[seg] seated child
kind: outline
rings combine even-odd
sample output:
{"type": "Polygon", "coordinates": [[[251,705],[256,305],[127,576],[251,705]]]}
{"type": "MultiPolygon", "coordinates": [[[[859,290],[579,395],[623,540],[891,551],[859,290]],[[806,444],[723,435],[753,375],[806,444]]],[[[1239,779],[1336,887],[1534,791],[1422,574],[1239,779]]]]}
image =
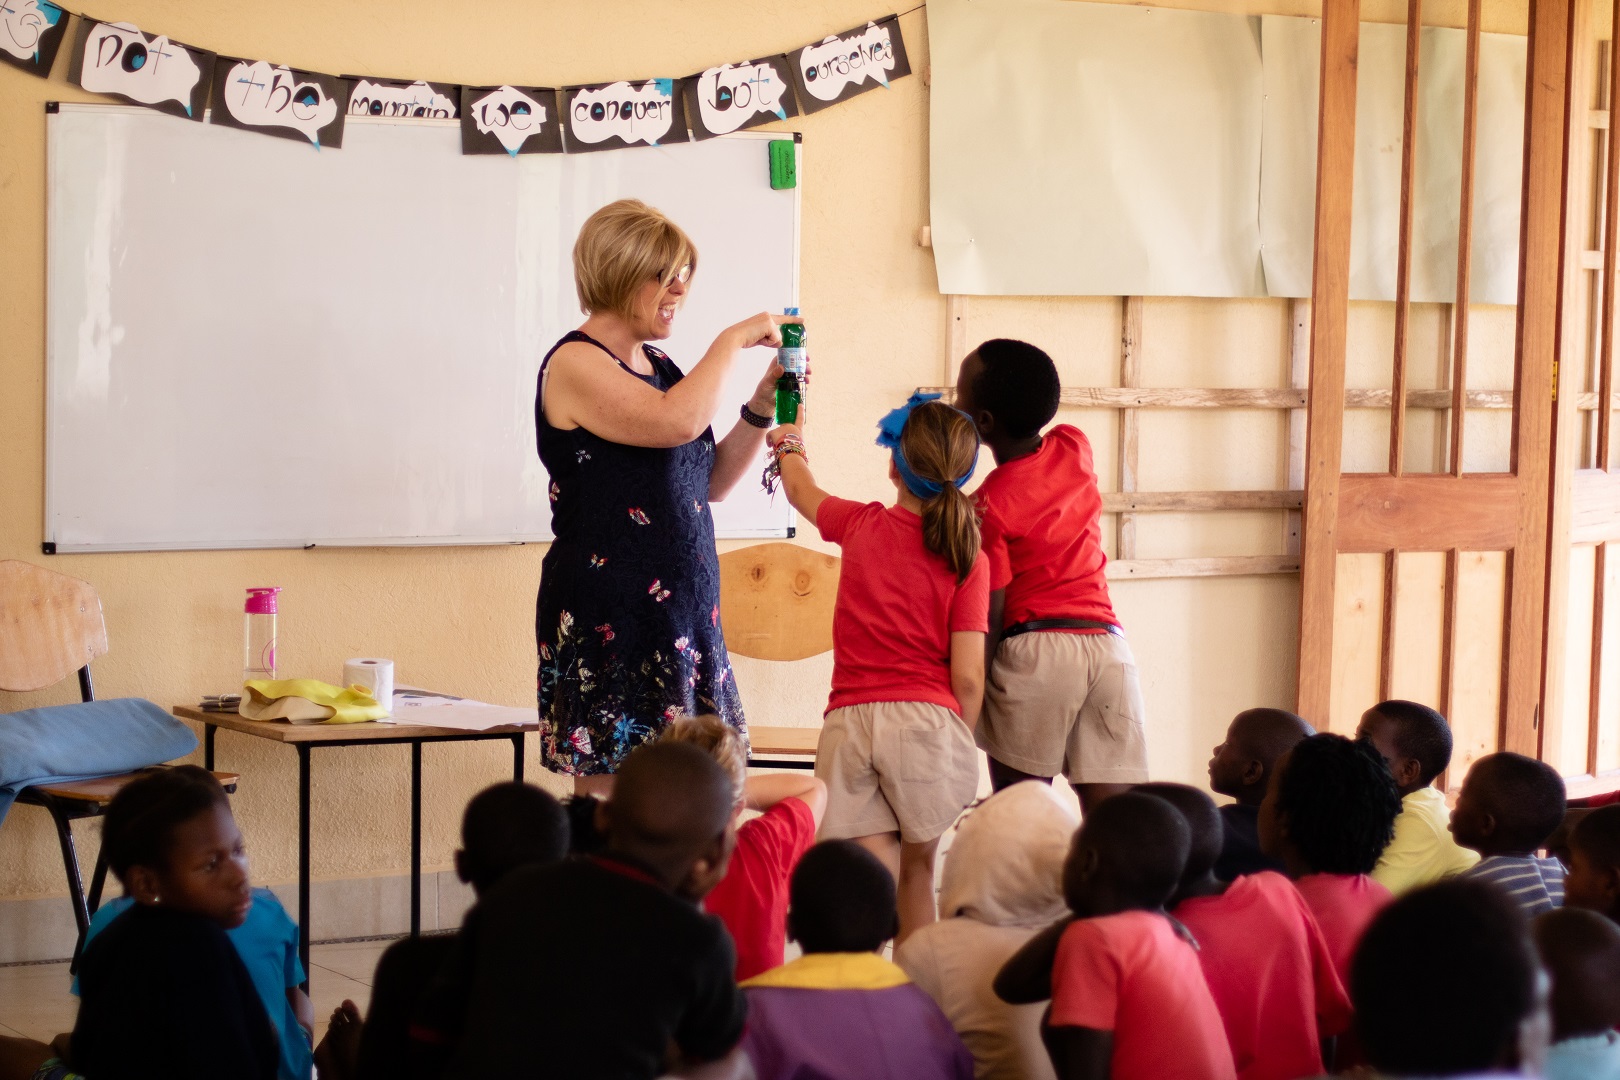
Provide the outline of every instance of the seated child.
{"type": "Polygon", "coordinates": [[[1163,909],[1178,883],[1190,848],[1189,829],[1179,813],[1164,800],[1129,791],[1103,801],[1086,815],[1064,865],[1064,894],[1074,916],[1039,933],[1005,964],[995,980],[996,993],[1011,1004],[1052,1000],[1043,1032],[1059,1080],[1234,1080],[1236,1074],[1223,1023],[1200,968],[1196,949],[1163,909]]]}
{"type": "MultiPolygon", "coordinates": [[[[271,890],[262,887],[251,889],[252,901],[243,923],[225,931],[242,960],[266,1011],[275,1024],[279,1047],[278,1080],[308,1080],[312,1072],[311,1037],[314,1016],[310,999],[301,988],[306,976],[298,955],[299,929],[271,890]]],[[[105,902],[93,915],[84,940],[87,947],[118,917],[137,903],[132,895],[126,895],[105,902]]],[[[71,991],[77,996],[80,984],[76,976],[71,991]]]]}
{"type": "Polygon", "coordinates": [[[683,1059],[700,1063],[725,1057],[742,1035],[747,1004],[733,982],[734,953],[723,925],[697,905],[724,872],[733,842],[731,780],[712,757],[690,744],[658,741],[633,749],[618,770],[611,799],[597,808],[607,845],[599,855],[513,870],[483,896],[465,920],[449,1001],[462,1000],[461,1027],[448,1076],[467,1079],[494,1076],[565,1076],[573,1080],[651,1080],[664,1072],[672,1049],[683,1059]]]}
{"type": "MultiPolygon", "coordinates": [[[[80,1007],[71,1040],[72,1068],[92,1078],[274,1078],[282,1058],[276,1030],[252,977],[226,931],[242,926],[257,903],[251,889],[244,846],[223,789],[209,772],[194,766],[156,769],[127,784],[110,802],[104,818],[102,845],[108,865],[134,903],[106,924],[82,955],[79,973],[80,1007]]],[[[285,1007],[284,986],[279,986],[278,1003],[285,1007]]]]}
{"type": "Polygon", "coordinates": [[[807,1077],[835,1077],[850,1080],[971,1080],[972,1058],[934,1001],[912,984],[904,971],[878,954],[898,930],[895,881],[875,855],[851,841],[826,841],[807,851],[792,875],[788,932],[804,951],[800,958],[742,983],[750,1011],[742,1047],[760,1080],[796,1080],[807,1077]]]}
{"type": "Polygon", "coordinates": [[[1595,912],[1571,908],[1551,911],[1535,920],[1532,930],[1539,954],[1551,980],[1552,1042],[1543,1071],[1544,1080],[1620,1080],[1620,1036],[1615,1029],[1620,1023],[1620,927],[1595,912]]]}
{"type": "Polygon", "coordinates": [[[1377,913],[1392,900],[1389,891],[1368,876],[1389,841],[1401,804],[1390,772],[1371,745],[1332,734],[1319,734],[1303,740],[1276,763],[1258,821],[1261,844],[1267,853],[1281,859],[1317,921],[1341,981],[1348,987],[1351,960],[1362,933],[1377,913]]]}
{"type": "Polygon", "coordinates": [[[1608,806],[1593,811],[1577,824],[1569,838],[1570,862],[1565,882],[1566,904],[1599,912],[1613,920],[1620,921],[1620,806],[1608,806]]]}
{"type": "Polygon", "coordinates": [[[1501,752],[1483,756],[1470,767],[1451,817],[1450,831],[1461,846],[1478,852],[1483,859],[1461,875],[1504,889],[1530,919],[1563,905],[1565,868],[1555,859],[1535,856],[1561,822],[1565,811],[1565,785],[1556,770],[1542,762],[1515,753],[1501,752]]]}
{"type": "Polygon", "coordinates": [[[1367,1058],[1381,1079],[1428,1078],[1533,1073],[1547,1046],[1546,990],[1525,921],[1515,905],[1497,890],[1475,882],[1453,880],[1413,891],[1385,908],[1368,928],[1354,962],[1350,992],[1367,1058]]]}
{"type": "Polygon", "coordinates": [[[1445,718],[1432,708],[1410,701],[1389,700],[1364,712],[1357,729],[1357,738],[1371,744],[1383,758],[1395,780],[1401,799],[1401,812],[1396,822],[1395,832],[1371,876],[1396,896],[1412,889],[1462,872],[1478,862],[1479,855],[1458,845],[1449,833],[1449,815],[1443,794],[1432,785],[1450,763],[1453,737],[1445,718]]]}
{"type": "Polygon", "coordinates": [[[940,892],[941,920],[918,931],[895,952],[895,962],[939,1005],[973,1056],[977,1080],[1053,1080],[1052,1067],[1040,1036],[1041,1005],[1009,1005],[996,996],[991,981],[1004,962],[1042,928],[1068,913],[1061,886],[1063,863],[1078,821],[1047,784],[1017,783],[972,808],[960,822],[944,862],[940,892]]]}
{"type": "Polygon", "coordinates": [[[1259,847],[1257,819],[1271,773],[1279,757],[1303,739],[1316,733],[1309,723],[1291,712],[1272,708],[1255,708],[1240,713],[1230,722],[1224,742],[1215,748],[1207,767],[1211,791],[1236,800],[1219,808],[1224,840],[1212,873],[1223,882],[1263,870],[1286,871],[1280,862],[1266,855],[1259,847]]]}
{"type": "Polygon", "coordinates": [[[1200,965],[1225,1026],[1239,1080],[1293,1080],[1323,1072],[1322,1039],[1338,1036],[1350,1026],[1349,1000],[1310,908],[1285,876],[1264,870],[1225,884],[1211,872],[1222,842],[1221,820],[1211,798],[1186,784],[1152,783],[1133,789],[1166,800],[1179,811],[1189,827],[1191,838],[1188,860],[1169,910],[1197,940],[1200,965]]]}
{"type": "Polygon", "coordinates": [[[715,758],[731,778],[735,794],[734,821],[746,809],[761,813],[737,827],[736,845],[723,878],[702,901],[705,910],[719,917],[730,933],[737,953],[736,978],[739,982],[782,964],[785,957],[785,934],[789,879],[795,864],[810,847],[827,803],[827,788],[820,779],[803,773],[781,772],[747,776],[747,749],[737,730],[713,715],[679,720],[667,727],[661,738],[693,743],[715,758]]]}
{"type": "MultiPolygon", "coordinates": [[[[377,962],[366,1018],[362,1026],[355,1003],[346,1000],[333,1012],[326,1039],[315,1053],[322,1080],[342,1080],[357,1076],[363,1080],[390,1080],[411,1074],[414,1049],[408,1035],[412,1023],[420,1020],[420,1003],[437,973],[452,961],[459,944],[457,934],[404,938],[390,945],[377,962]]],[[[476,793],[464,810],[461,827],[462,847],[453,855],[457,876],[481,897],[510,872],[524,866],[554,864],[568,853],[568,823],[562,805],[539,787],[517,782],[502,782],[476,793]]]]}
{"type": "Polygon", "coordinates": [[[854,839],[878,856],[897,879],[900,926],[897,944],[937,917],[934,883],[938,841],[974,797],[978,786],[978,763],[972,735],[983,696],[989,574],[973,505],[960,489],[976,469],[980,440],[966,415],[919,393],[879,422],[879,445],[889,449],[888,474],[897,494],[893,505],[856,502],[831,496],[815,483],[798,427],[784,424],[767,434],[771,457],[790,503],[827,540],[842,548],[841,574],[834,613],[832,686],[815,759],[816,775],[829,786],[829,804],[820,832],[822,839],[854,839]]]}
{"type": "Polygon", "coordinates": [[[1134,658],[1110,601],[1099,525],[1102,506],[1090,443],[1082,431],[1065,423],[1041,432],[1057,413],[1060,386],[1056,367],[1045,351],[1022,341],[995,338],[978,346],[960,364],[954,404],[972,419],[997,464],[975,493],[990,576],[990,631],[986,641],[986,688],[977,741],[987,752],[995,789],[1032,777],[1047,780],[1062,770],[1085,807],[1148,778],[1143,705],[1134,658]]]}

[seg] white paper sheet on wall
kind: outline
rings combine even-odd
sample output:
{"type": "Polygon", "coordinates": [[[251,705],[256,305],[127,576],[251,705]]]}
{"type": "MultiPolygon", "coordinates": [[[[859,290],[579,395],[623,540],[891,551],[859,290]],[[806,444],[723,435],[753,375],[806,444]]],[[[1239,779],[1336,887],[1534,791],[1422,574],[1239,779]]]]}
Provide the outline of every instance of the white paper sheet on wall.
{"type": "Polygon", "coordinates": [[[930,0],[928,24],[931,56],[931,227],[940,291],[951,294],[1264,296],[1257,214],[1260,187],[1261,61],[1256,22],[1245,17],[1052,0],[930,0]]]}
{"type": "MultiPolygon", "coordinates": [[[[949,294],[1058,295],[1309,296],[1313,247],[1320,25],[1314,18],[1241,16],[1055,0],[930,0],[932,241],[941,292],[949,294]]],[[[1360,49],[1350,295],[1355,300],[1393,300],[1399,223],[1405,26],[1363,24],[1360,49]]],[[[1481,36],[1470,293],[1474,303],[1516,303],[1526,50],[1524,37],[1485,34],[1481,36]]],[[[1460,29],[1428,28],[1422,33],[1411,297],[1420,302],[1454,301],[1460,192],[1465,37],[1460,29]]]]}
{"type": "MultiPolygon", "coordinates": [[[[1264,79],[1260,228],[1267,291],[1274,296],[1301,297],[1310,295],[1321,25],[1314,19],[1266,16],[1260,18],[1264,79]]],[[[1363,24],[1360,34],[1350,292],[1352,300],[1392,300],[1395,295],[1399,222],[1406,29],[1403,25],[1363,24]]],[[[1481,34],[1470,292],[1474,303],[1516,303],[1526,50],[1523,37],[1481,34]]],[[[1426,28],[1421,39],[1414,198],[1411,298],[1422,303],[1455,300],[1461,173],[1465,34],[1456,29],[1426,28]]]]}

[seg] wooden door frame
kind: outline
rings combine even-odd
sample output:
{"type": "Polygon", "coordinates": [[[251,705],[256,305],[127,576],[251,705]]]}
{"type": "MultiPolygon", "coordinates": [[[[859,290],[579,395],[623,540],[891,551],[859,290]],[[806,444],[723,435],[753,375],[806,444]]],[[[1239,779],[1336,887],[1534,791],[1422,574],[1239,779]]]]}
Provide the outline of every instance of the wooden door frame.
{"type": "MultiPolygon", "coordinates": [[[[1510,474],[1463,474],[1454,454],[1454,475],[1410,476],[1391,474],[1344,475],[1342,465],[1359,15],[1360,0],[1334,0],[1323,5],[1318,164],[1301,595],[1298,712],[1325,728],[1331,701],[1336,562],[1340,551],[1437,550],[1454,551],[1484,541],[1510,549],[1498,746],[1539,757],[1548,623],[1548,554],[1553,492],[1554,383],[1563,295],[1567,89],[1571,36],[1578,0],[1530,0],[1518,307],[1515,330],[1515,399],[1510,474]],[[1468,509],[1474,531],[1453,528],[1468,509]]],[[[1470,23],[1478,30],[1478,0],[1473,0],[1470,23]]],[[[1454,430],[1463,414],[1454,409],[1454,430]]]]}

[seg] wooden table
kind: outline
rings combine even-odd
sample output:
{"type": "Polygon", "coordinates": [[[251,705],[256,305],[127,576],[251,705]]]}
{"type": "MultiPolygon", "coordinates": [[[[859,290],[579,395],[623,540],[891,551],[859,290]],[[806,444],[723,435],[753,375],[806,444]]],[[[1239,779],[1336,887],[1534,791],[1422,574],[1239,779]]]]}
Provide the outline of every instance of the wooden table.
{"type": "Polygon", "coordinates": [[[749,765],[755,767],[814,769],[816,751],[821,729],[819,725],[815,727],[749,727],[750,749],[749,765]]]}
{"type": "Polygon", "coordinates": [[[371,722],[335,725],[297,725],[280,721],[253,721],[233,713],[211,712],[188,706],[175,706],[172,710],[176,716],[204,724],[205,768],[214,769],[216,731],[223,729],[292,746],[299,755],[299,950],[307,981],[310,968],[310,817],[311,751],[316,748],[408,744],[411,748],[411,882],[410,921],[412,937],[420,933],[421,851],[421,755],[423,743],[435,743],[508,739],[513,745],[513,780],[524,780],[523,734],[538,730],[538,720],[475,731],[465,729],[371,722]]]}

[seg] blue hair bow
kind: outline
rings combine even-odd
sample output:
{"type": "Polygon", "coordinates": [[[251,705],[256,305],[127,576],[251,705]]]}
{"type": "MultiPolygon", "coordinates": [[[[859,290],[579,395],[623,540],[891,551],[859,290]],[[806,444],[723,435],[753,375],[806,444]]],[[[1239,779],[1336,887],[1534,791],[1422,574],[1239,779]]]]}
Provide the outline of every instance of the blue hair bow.
{"type": "MultiPolygon", "coordinates": [[[[877,445],[890,449],[896,469],[907,489],[914,495],[924,500],[940,495],[945,488],[942,483],[920,477],[911,469],[901,449],[900,439],[911,412],[922,404],[941,399],[941,393],[912,393],[904,405],[888,413],[879,421],[877,445]]],[[[949,483],[958,489],[974,474],[979,454],[976,448],[973,461],[962,475],[949,483]]]]}

